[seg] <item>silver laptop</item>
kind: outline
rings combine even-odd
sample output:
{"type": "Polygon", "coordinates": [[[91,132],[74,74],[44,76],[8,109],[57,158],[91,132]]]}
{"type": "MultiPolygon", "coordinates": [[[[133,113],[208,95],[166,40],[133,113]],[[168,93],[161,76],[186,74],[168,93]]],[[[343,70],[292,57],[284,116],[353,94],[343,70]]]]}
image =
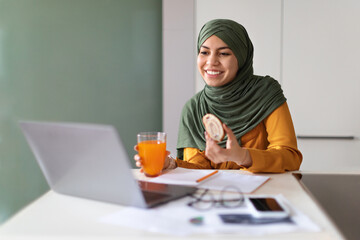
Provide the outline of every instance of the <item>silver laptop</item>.
{"type": "Polygon", "coordinates": [[[69,123],[36,122],[22,121],[20,126],[31,149],[51,189],[59,193],[96,200],[114,203],[123,205],[140,207],[144,208],[151,207],[185,196],[194,192],[197,188],[184,186],[152,183],[141,181],[136,181],[133,175],[128,157],[121,140],[118,136],[116,129],[112,126],[91,124],[69,123]]]}

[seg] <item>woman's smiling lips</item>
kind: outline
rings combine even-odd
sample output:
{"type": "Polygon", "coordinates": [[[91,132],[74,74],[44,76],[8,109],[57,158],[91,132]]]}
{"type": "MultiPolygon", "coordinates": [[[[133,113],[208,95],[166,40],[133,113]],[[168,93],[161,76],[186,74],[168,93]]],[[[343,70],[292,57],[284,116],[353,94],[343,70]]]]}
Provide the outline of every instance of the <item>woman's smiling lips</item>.
{"type": "Polygon", "coordinates": [[[221,74],[223,72],[216,70],[212,70],[208,69],[210,70],[205,70],[205,72],[208,76],[213,77],[215,77],[221,74]]]}

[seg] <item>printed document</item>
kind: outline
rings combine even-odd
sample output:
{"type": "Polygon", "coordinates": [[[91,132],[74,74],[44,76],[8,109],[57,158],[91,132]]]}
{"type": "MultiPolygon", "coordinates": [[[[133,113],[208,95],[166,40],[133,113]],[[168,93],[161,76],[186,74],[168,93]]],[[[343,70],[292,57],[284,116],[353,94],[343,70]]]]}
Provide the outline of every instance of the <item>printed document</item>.
{"type": "Polygon", "coordinates": [[[176,184],[182,185],[195,186],[199,188],[204,188],[212,190],[221,190],[227,186],[236,186],[241,192],[246,193],[251,193],[254,191],[270,179],[270,177],[257,175],[253,174],[243,174],[228,172],[225,170],[221,170],[217,173],[203,181],[199,182],[195,181],[205,176],[211,174],[215,170],[203,170],[193,169],[179,168],[165,172],[161,175],[157,177],[144,179],[143,180],[157,183],[176,184]]]}

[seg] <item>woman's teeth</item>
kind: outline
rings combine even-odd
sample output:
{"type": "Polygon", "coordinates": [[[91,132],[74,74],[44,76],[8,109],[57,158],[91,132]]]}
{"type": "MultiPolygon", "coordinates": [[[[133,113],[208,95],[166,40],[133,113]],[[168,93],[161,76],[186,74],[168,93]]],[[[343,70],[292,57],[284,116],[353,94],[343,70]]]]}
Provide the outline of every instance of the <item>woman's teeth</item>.
{"type": "Polygon", "coordinates": [[[207,71],[206,70],[207,74],[213,75],[217,75],[221,73],[218,71],[207,71]]]}

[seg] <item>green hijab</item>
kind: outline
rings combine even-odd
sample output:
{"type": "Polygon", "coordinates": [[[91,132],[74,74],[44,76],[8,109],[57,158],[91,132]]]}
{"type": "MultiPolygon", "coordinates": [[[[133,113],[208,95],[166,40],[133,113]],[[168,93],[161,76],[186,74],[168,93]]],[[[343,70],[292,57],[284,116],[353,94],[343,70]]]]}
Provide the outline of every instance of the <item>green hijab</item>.
{"type": "MultiPolygon", "coordinates": [[[[182,111],[180,122],[177,147],[178,151],[178,158],[183,159],[183,149],[189,147],[205,150],[206,142],[204,134],[205,130],[202,121],[202,117],[208,113],[212,113],[231,128],[241,145],[241,137],[255,127],[273,111],[286,101],[279,83],[274,79],[269,76],[262,77],[253,74],[253,46],[245,28],[241,25],[231,20],[223,19],[216,19],[206,23],[199,32],[197,45],[198,54],[201,46],[210,36],[215,35],[225,42],[235,55],[238,61],[239,70],[234,80],[220,87],[213,87],[206,85],[203,90],[199,92],[186,103],[182,111]]],[[[227,135],[223,141],[219,143],[222,148],[226,146],[227,135]]]]}

